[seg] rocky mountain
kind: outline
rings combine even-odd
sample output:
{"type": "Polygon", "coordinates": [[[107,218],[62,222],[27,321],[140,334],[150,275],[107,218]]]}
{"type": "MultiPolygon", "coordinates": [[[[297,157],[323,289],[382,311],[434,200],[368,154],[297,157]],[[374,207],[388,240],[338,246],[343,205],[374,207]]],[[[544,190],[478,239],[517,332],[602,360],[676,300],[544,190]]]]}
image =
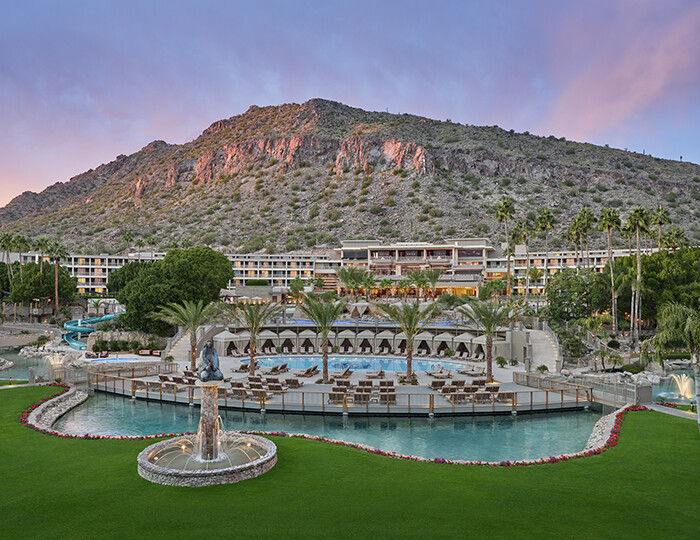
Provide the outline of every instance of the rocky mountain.
{"type": "MultiPolygon", "coordinates": [[[[551,208],[562,227],[586,204],[597,214],[604,207],[614,207],[624,216],[634,205],[666,206],[674,223],[684,228],[691,242],[700,242],[700,166],[596,145],[509,131],[496,127],[477,127],[404,114],[371,112],[316,98],[305,103],[251,108],[246,113],[213,123],[197,139],[179,146],[156,140],[130,156],[118,156],[115,160],[38,193],[25,192],[0,210],[1,228],[33,237],[59,235],[69,248],[89,252],[115,252],[143,244],[162,248],[203,243],[228,250],[282,252],[338,246],[341,239],[356,238],[437,241],[449,237],[486,236],[495,243],[502,240],[502,227],[494,220],[493,207],[505,194],[514,198],[519,219],[532,218],[541,206],[551,208]],[[127,246],[123,232],[130,231],[133,240],[127,246]]],[[[594,231],[592,244],[603,243],[603,236],[594,231]]],[[[555,234],[554,248],[563,241],[555,234]]]]}

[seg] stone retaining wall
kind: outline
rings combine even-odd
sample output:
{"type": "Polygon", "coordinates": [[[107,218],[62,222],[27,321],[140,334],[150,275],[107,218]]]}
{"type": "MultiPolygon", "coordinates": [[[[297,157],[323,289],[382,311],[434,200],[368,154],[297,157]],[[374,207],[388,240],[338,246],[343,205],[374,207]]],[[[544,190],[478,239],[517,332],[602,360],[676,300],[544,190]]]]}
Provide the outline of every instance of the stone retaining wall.
{"type": "Polygon", "coordinates": [[[626,408],[623,407],[599,419],[596,423],[584,449],[584,451],[600,449],[605,446],[610,436],[616,420],[617,415],[626,408]]]}
{"type": "Polygon", "coordinates": [[[40,430],[51,430],[51,427],[56,420],[71,409],[86,401],[88,397],[88,393],[76,388],[72,388],[65,393],[42,404],[31,412],[27,420],[28,424],[40,430]]]}
{"type": "Polygon", "coordinates": [[[0,371],[8,369],[12,367],[13,367],[14,363],[3,358],[0,358],[0,371]]]}

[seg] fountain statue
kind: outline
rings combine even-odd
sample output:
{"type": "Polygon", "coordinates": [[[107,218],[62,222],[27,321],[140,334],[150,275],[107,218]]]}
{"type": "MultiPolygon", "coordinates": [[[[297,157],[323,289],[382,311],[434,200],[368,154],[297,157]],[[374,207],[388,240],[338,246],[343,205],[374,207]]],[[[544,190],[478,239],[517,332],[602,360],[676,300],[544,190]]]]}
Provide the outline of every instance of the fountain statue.
{"type": "Polygon", "coordinates": [[[270,440],[257,436],[223,431],[218,410],[219,393],[224,377],[220,370],[218,356],[212,341],[208,339],[201,353],[199,375],[196,385],[200,392],[200,419],[197,434],[160,442],[150,446],[138,455],[138,471],[141,476],[150,481],[163,484],[193,487],[235,482],[260,475],[272,468],[277,461],[276,446],[270,440]]]}
{"type": "Polygon", "coordinates": [[[668,380],[673,383],[673,387],[670,387],[668,391],[660,392],[657,396],[674,403],[695,403],[694,391],[695,387],[695,382],[692,377],[684,373],[679,375],[674,373],[670,375],[668,380]]]}

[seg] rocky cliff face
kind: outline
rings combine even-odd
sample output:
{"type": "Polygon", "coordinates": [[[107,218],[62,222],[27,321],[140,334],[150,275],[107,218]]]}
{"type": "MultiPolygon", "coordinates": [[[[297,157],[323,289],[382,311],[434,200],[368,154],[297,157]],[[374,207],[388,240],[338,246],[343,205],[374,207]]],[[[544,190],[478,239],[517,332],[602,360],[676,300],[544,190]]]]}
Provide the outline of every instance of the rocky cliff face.
{"type": "Polygon", "coordinates": [[[635,205],[667,205],[675,222],[685,228],[692,241],[699,241],[700,167],[614,149],[505,131],[497,127],[479,127],[443,122],[408,115],[368,112],[321,99],[305,103],[250,109],[241,115],[215,122],[192,142],[177,146],[156,140],[131,156],[124,156],[38,193],[24,193],[0,210],[0,224],[9,231],[21,231],[28,236],[59,235],[70,248],[101,252],[132,248],[141,244],[162,247],[200,243],[245,251],[288,251],[338,245],[341,239],[359,237],[434,241],[451,236],[489,236],[498,243],[501,228],[493,219],[492,207],[503,195],[513,196],[520,219],[549,206],[564,225],[584,204],[597,212],[604,206],[616,207],[623,216],[635,205]],[[125,230],[131,231],[134,245],[126,246],[121,238],[125,230]]]}

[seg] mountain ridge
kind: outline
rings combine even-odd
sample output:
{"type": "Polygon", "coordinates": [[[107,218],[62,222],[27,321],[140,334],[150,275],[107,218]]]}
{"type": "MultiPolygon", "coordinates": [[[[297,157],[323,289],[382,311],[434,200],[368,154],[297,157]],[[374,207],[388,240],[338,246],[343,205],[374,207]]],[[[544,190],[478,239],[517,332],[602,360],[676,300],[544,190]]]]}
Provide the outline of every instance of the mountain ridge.
{"type": "Polygon", "coordinates": [[[633,152],[504,130],[496,126],[473,126],[403,114],[370,112],[320,98],[303,103],[261,107],[252,106],[244,113],[213,122],[195,140],[179,145],[156,140],[129,156],[120,155],[114,160],[37,193],[25,192],[0,209],[2,228],[32,236],[59,234],[70,248],[91,252],[122,250],[124,230],[157,246],[203,242],[230,250],[274,252],[337,246],[340,239],[367,236],[390,240],[438,240],[446,236],[489,236],[497,242],[501,231],[490,209],[505,194],[513,197],[523,217],[543,206],[554,210],[563,224],[585,204],[595,211],[610,205],[625,213],[638,203],[649,207],[662,203],[668,206],[672,217],[695,241],[700,240],[698,204],[700,188],[700,165],[663,159],[633,152]]]}

